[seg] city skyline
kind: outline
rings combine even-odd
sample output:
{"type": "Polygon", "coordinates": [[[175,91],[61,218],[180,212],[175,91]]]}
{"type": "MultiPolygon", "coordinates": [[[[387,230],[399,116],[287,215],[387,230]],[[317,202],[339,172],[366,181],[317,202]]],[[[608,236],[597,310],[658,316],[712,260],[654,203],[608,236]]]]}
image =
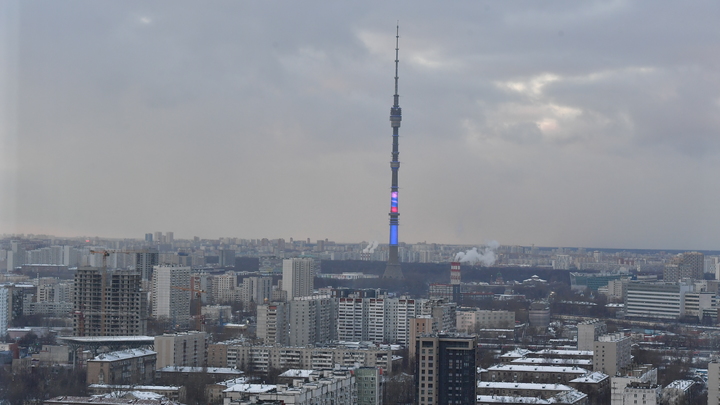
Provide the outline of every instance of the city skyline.
{"type": "Polygon", "coordinates": [[[496,239],[504,245],[717,250],[720,237],[720,193],[712,183],[720,165],[719,78],[716,56],[720,35],[714,27],[719,5],[637,4],[628,2],[456,3],[451,7],[413,2],[324,5],[219,4],[172,7],[162,3],[9,2],[2,6],[0,89],[0,233],[137,237],[153,229],[174,229],[179,239],[205,235],[244,237],[286,235],[312,239],[387,241],[387,101],[391,90],[396,20],[401,20],[403,56],[403,231],[399,242],[477,245],[496,239]]]}

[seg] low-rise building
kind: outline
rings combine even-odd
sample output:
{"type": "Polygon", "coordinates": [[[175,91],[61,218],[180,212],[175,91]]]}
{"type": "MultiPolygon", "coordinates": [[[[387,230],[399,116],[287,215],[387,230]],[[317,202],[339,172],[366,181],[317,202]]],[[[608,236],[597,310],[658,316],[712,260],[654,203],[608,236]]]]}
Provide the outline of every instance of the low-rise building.
{"type": "Polygon", "coordinates": [[[573,366],[545,366],[523,365],[515,365],[506,363],[493,366],[481,372],[481,381],[488,381],[523,382],[530,383],[552,383],[565,384],[574,379],[589,374],[586,369],[573,366]]]}
{"type": "MultiPolygon", "coordinates": [[[[352,343],[321,347],[309,346],[303,347],[281,346],[268,346],[264,345],[256,346],[245,344],[229,345],[225,348],[227,355],[224,365],[252,372],[267,372],[270,368],[323,369],[333,368],[337,365],[348,367],[358,365],[368,367],[380,367],[386,373],[392,372],[393,362],[402,358],[393,355],[393,347],[388,345],[379,345],[352,343]]],[[[399,351],[399,346],[394,348],[399,351]]]]}
{"type": "Polygon", "coordinates": [[[629,384],[638,383],[653,386],[657,384],[657,369],[653,368],[652,365],[644,365],[626,372],[621,376],[611,377],[611,405],[624,405],[625,395],[625,389],[629,384]]]}
{"type": "Polygon", "coordinates": [[[572,387],[562,384],[531,383],[509,382],[487,381],[481,381],[477,383],[477,394],[489,396],[508,396],[535,397],[545,399],[551,398],[560,393],[575,391],[572,387]]]}
{"type": "Polygon", "coordinates": [[[326,404],[341,405],[357,405],[357,390],[355,376],[348,370],[323,370],[318,372],[313,372],[309,378],[297,380],[291,385],[284,384],[272,385],[250,384],[239,384],[229,387],[223,392],[225,396],[223,405],[243,404],[260,404],[269,401],[273,401],[277,403],[299,405],[322,405],[326,404]]]}
{"type": "Polygon", "coordinates": [[[511,405],[587,405],[587,395],[577,391],[571,391],[558,394],[550,398],[545,399],[534,397],[510,396],[495,396],[479,395],[477,396],[476,405],[494,405],[496,404],[511,405]]]}
{"type": "Polygon", "coordinates": [[[108,384],[115,385],[138,384],[152,384],[156,365],[156,352],[145,349],[128,349],[130,350],[119,351],[101,354],[92,359],[87,361],[87,384],[108,384]]]}
{"type": "Polygon", "coordinates": [[[120,385],[98,384],[92,384],[88,386],[88,392],[92,395],[97,395],[131,391],[153,393],[158,394],[168,399],[182,403],[185,403],[186,399],[186,388],[183,386],[166,386],[144,385],[120,385]]]}
{"type": "Polygon", "coordinates": [[[191,332],[167,334],[154,337],[154,348],[157,353],[157,368],[161,368],[169,366],[180,366],[201,367],[206,365],[207,337],[207,332],[200,332],[195,331],[191,332]]]}

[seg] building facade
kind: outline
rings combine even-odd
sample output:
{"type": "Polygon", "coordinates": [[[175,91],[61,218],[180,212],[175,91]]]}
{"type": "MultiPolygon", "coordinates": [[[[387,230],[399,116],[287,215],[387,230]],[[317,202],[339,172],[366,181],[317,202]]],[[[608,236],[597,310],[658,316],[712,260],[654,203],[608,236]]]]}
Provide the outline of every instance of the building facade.
{"type": "Polygon", "coordinates": [[[315,262],[312,258],[295,258],[283,260],[283,279],[282,287],[287,293],[287,300],[289,301],[296,297],[310,296],[313,292],[314,284],[314,278],[316,273],[315,262]]]}
{"type": "Polygon", "coordinates": [[[186,266],[155,266],[152,277],[152,316],[157,319],[163,318],[169,320],[174,325],[185,326],[189,324],[190,318],[190,303],[192,294],[190,290],[190,280],[191,268],[186,266]]]}
{"type": "Polygon", "coordinates": [[[421,336],[416,339],[415,359],[416,402],[421,405],[476,404],[476,387],[477,341],[475,337],[456,334],[435,334],[431,335],[421,336]]]}
{"type": "Polygon", "coordinates": [[[117,385],[140,384],[150,384],[153,382],[156,365],[156,352],[144,349],[131,349],[122,351],[101,354],[91,360],[87,360],[87,384],[102,384],[117,385]]]}
{"type": "Polygon", "coordinates": [[[147,326],[147,304],[146,297],[141,288],[141,276],[138,271],[130,270],[106,270],[90,267],[81,267],[76,270],[73,287],[73,327],[75,336],[120,336],[145,335],[147,326]]]}
{"type": "Polygon", "coordinates": [[[189,332],[185,333],[166,334],[154,337],[154,348],[157,354],[157,368],[162,368],[168,366],[179,366],[202,367],[206,365],[207,340],[207,333],[203,332],[189,332]]]}

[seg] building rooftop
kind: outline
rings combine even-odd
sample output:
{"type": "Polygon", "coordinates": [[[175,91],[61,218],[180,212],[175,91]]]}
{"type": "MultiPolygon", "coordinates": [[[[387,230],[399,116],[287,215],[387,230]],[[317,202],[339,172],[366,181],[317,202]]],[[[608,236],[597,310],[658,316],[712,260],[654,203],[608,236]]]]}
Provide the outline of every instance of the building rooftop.
{"type": "Polygon", "coordinates": [[[533,397],[502,396],[494,395],[477,395],[477,403],[507,403],[511,404],[516,403],[545,405],[546,404],[553,404],[550,400],[533,397]]]}
{"type": "Polygon", "coordinates": [[[596,371],[584,376],[574,379],[569,382],[573,383],[598,383],[609,378],[610,377],[606,374],[596,371]]]}
{"type": "Polygon", "coordinates": [[[544,349],[536,352],[536,354],[549,357],[556,356],[593,356],[593,351],[570,350],[558,349],[544,349]]]}
{"type": "Polygon", "coordinates": [[[503,358],[519,358],[524,357],[528,354],[533,352],[532,351],[527,349],[516,349],[511,351],[510,351],[501,355],[500,357],[503,358]]]}
{"type": "Polygon", "coordinates": [[[553,384],[531,383],[503,382],[491,382],[479,381],[477,385],[478,388],[507,389],[529,390],[544,391],[570,391],[574,390],[573,388],[563,384],[553,384]]]}
{"type": "Polygon", "coordinates": [[[150,355],[155,355],[156,352],[146,349],[127,349],[127,350],[105,353],[100,354],[91,360],[87,361],[114,361],[133,358],[142,357],[150,355]]]}
{"type": "Polygon", "coordinates": [[[156,390],[171,391],[175,391],[181,389],[177,386],[166,386],[144,385],[120,385],[98,384],[92,384],[87,387],[90,388],[103,388],[123,390],[133,389],[138,390],[156,390]]]}
{"type": "Polygon", "coordinates": [[[45,404],[92,404],[115,405],[164,405],[179,404],[173,401],[165,399],[137,399],[131,400],[120,398],[108,398],[95,396],[91,397],[61,396],[42,401],[45,404]]]}
{"type": "Polygon", "coordinates": [[[692,380],[675,380],[666,386],[665,389],[675,389],[683,391],[687,391],[695,382],[692,380]]]}
{"type": "Polygon", "coordinates": [[[551,373],[561,373],[584,374],[589,372],[585,369],[574,366],[545,366],[533,365],[511,364],[505,363],[507,364],[499,364],[488,368],[488,372],[497,371],[535,371],[551,373]]]}
{"type": "Polygon", "coordinates": [[[312,375],[313,371],[314,370],[298,369],[290,369],[285,372],[281,374],[280,373],[280,377],[299,378],[308,378],[312,375]]]}
{"type": "Polygon", "coordinates": [[[198,373],[221,374],[234,374],[239,375],[244,374],[244,372],[233,368],[211,367],[199,367],[177,366],[167,366],[157,370],[159,372],[166,372],[189,373],[198,373]]]}
{"type": "Polygon", "coordinates": [[[573,366],[573,365],[580,366],[592,366],[593,361],[590,359],[584,359],[568,358],[564,359],[550,358],[529,358],[525,357],[512,360],[510,364],[526,364],[530,365],[539,364],[562,365],[573,366]]]}
{"type": "Polygon", "coordinates": [[[259,394],[264,393],[273,392],[277,390],[277,385],[257,384],[236,384],[229,387],[222,392],[239,392],[251,394],[259,394]]]}

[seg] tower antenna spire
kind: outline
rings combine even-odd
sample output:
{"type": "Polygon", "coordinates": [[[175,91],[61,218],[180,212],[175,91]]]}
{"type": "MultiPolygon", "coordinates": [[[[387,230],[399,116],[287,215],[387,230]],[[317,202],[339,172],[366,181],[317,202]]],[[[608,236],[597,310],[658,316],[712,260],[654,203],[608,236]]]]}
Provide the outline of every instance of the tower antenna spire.
{"type": "Polygon", "coordinates": [[[398,247],[399,233],[399,214],[398,195],[399,191],[398,180],[398,175],[400,166],[399,157],[399,129],[402,118],[402,113],[399,104],[398,84],[399,46],[399,22],[396,28],[395,69],[394,85],[395,83],[394,103],[391,108],[390,117],[390,121],[393,131],[392,138],[393,142],[392,155],[392,161],[390,162],[392,179],[391,186],[391,206],[389,215],[390,219],[390,229],[388,259],[383,278],[396,279],[402,279],[404,278],[399,261],[398,247]]]}
{"type": "Polygon", "coordinates": [[[394,76],[395,83],[394,106],[399,106],[398,84],[399,74],[398,76],[399,54],[399,20],[396,29],[396,45],[395,52],[396,50],[395,61],[395,78],[394,76]]]}

